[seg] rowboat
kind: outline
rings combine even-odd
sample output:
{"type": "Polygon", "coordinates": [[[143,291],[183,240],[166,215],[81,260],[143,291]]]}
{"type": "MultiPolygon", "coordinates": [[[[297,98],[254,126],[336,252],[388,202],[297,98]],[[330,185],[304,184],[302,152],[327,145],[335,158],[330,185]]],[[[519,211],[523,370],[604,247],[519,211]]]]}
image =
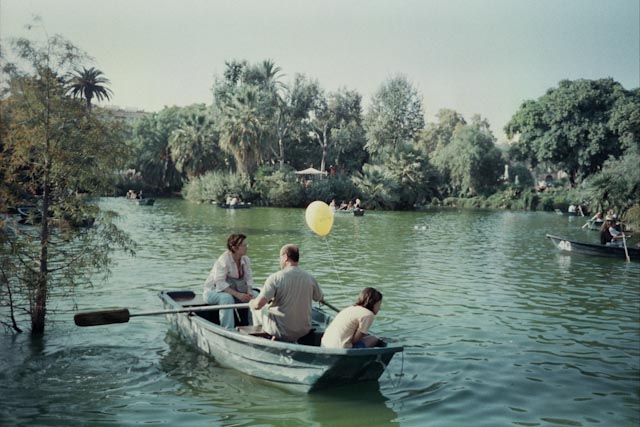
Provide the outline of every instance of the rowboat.
{"type": "MultiPolygon", "coordinates": [[[[546,236],[550,239],[557,248],[563,251],[568,252],[586,255],[612,257],[625,259],[626,257],[625,248],[621,246],[610,246],[598,244],[594,244],[572,240],[548,234],[546,236]]],[[[640,261],[640,249],[631,247],[627,247],[627,251],[631,260],[640,261]]]]}
{"type": "Polygon", "coordinates": [[[271,340],[261,331],[261,327],[249,326],[239,326],[234,330],[223,328],[217,324],[218,316],[217,311],[174,312],[177,310],[205,305],[202,297],[190,291],[163,291],[158,294],[166,310],[175,311],[166,314],[172,328],[184,339],[203,352],[211,356],[221,365],[236,369],[246,374],[285,388],[306,393],[341,385],[367,381],[375,381],[382,375],[395,353],[403,351],[403,347],[382,341],[378,347],[358,349],[341,349],[325,348],[319,346],[323,332],[333,318],[320,307],[314,307],[312,314],[312,331],[296,343],[291,343],[271,340]]]}
{"type": "Polygon", "coordinates": [[[144,205],[151,206],[155,203],[155,199],[151,198],[144,198],[140,199],[132,199],[136,201],[138,205],[144,205]]]}
{"type": "Polygon", "coordinates": [[[360,208],[357,208],[353,209],[334,209],[331,211],[335,214],[352,214],[355,216],[363,216],[365,211],[365,210],[360,208]]]}
{"type": "Polygon", "coordinates": [[[229,209],[246,209],[251,207],[251,203],[243,203],[231,204],[225,203],[221,203],[217,205],[222,208],[229,209]]]}

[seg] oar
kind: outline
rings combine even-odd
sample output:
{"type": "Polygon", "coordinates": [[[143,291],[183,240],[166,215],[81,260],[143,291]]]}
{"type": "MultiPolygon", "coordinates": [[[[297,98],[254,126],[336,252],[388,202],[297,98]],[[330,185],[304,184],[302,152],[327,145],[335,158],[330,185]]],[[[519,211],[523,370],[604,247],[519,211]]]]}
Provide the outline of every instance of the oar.
{"type": "Polygon", "coordinates": [[[630,262],[630,258],[628,252],[626,241],[626,237],[623,231],[622,235],[623,239],[623,243],[625,252],[626,260],[628,262],[630,262]]]}
{"type": "Polygon", "coordinates": [[[227,309],[232,309],[249,308],[249,303],[241,303],[237,304],[213,305],[183,308],[184,309],[165,310],[152,312],[130,313],[128,309],[117,309],[89,312],[74,314],[74,321],[76,325],[81,327],[102,325],[118,323],[125,323],[129,321],[131,317],[169,314],[208,311],[227,309]]]}
{"type": "Polygon", "coordinates": [[[320,304],[325,305],[330,308],[336,312],[340,313],[340,310],[336,308],[336,307],[329,303],[325,301],[324,301],[320,304]]]}

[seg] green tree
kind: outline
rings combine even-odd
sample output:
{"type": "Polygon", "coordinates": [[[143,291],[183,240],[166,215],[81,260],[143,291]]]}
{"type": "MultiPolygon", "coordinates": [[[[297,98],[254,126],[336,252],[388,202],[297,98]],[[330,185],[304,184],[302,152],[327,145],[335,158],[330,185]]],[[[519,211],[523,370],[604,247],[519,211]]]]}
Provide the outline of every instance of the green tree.
{"type": "Polygon", "coordinates": [[[110,99],[112,92],[106,85],[110,81],[104,75],[102,71],[93,67],[89,68],[82,67],[82,69],[77,69],[70,76],[68,86],[68,92],[74,97],[86,98],[86,103],[87,109],[90,113],[92,109],[92,99],[95,97],[99,102],[103,99],[110,99]]]}
{"type": "Polygon", "coordinates": [[[189,179],[201,175],[207,171],[223,167],[225,159],[218,144],[219,136],[213,118],[212,112],[203,104],[184,107],[181,113],[182,120],[176,129],[171,132],[168,147],[177,170],[189,179]]]}
{"type": "Polygon", "coordinates": [[[176,167],[169,145],[170,137],[175,130],[179,129],[182,123],[181,107],[166,107],[159,112],[139,120],[134,126],[133,142],[137,150],[135,169],[141,172],[145,184],[162,192],[180,191],[183,181],[183,177],[176,167]]]}
{"type": "MultiPolygon", "coordinates": [[[[108,271],[110,253],[114,247],[130,248],[130,240],[112,224],[108,213],[102,212],[78,193],[97,195],[109,188],[115,171],[122,166],[121,160],[129,155],[117,122],[102,122],[95,117],[86,115],[82,105],[67,96],[62,75],[82,57],[79,51],[69,42],[58,36],[47,37],[42,45],[24,38],[16,40],[13,45],[18,59],[30,67],[23,70],[13,63],[4,68],[9,78],[9,93],[3,104],[8,122],[2,144],[0,174],[4,179],[1,192],[11,206],[24,203],[26,194],[37,195],[41,220],[39,226],[8,234],[4,228],[0,241],[3,261],[0,282],[6,291],[0,294],[3,304],[9,304],[11,316],[15,307],[29,314],[32,335],[44,334],[48,301],[51,297],[64,295],[70,286],[91,282],[92,275],[97,271],[108,271]],[[86,228],[66,227],[86,220],[89,216],[96,219],[94,227],[86,228]]],[[[12,322],[14,329],[19,330],[16,323],[12,322]]]]}
{"type": "Polygon", "coordinates": [[[518,160],[529,161],[532,167],[543,164],[565,171],[569,176],[570,183],[574,186],[585,178],[599,171],[605,161],[611,156],[618,158],[622,155],[625,148],[633,141],[637,144],[639,118],[637,113],[638,101],[638,91],[630,92],[624,89],[620,84],[609,78],[597,80],[562,80],[556,88],[549,89],[546,94],[534,101],[525,101],[505,127],[508,137],[514,139],[511,155],[518,160]]]}
{"type": "Polygon", "coordinates": [[[239,173],[252,178],[258,165],[264,161],[270,152],[268,148],[276,138],[277,109],[281,84],[279,80],[280,69],[269,59],[257,65],[250,65],[245,61],[237,61],[227,62],[223,78],[216,81],[213,88],[215,113],[220,133],[220,147],[234,157],[236,167],[239,173]]]}
{"type": "Polygon", "coordinates": [[[363,196],[363,205],[369,209],[393,209],[399,198],[398,191],[398,183],[394,174],[382,165],[364,164],[362,173],[356,173],[352,178],[355,185],[363,196]]]}
{"type": "Polygon", "coordinates": [[[312,139],[317,142],[321,150],[320,170],[324,172],[326,168],[326,162],[330,155],[331,150],[339,144],[344,151],[349,151],[349,144],[361,141],[364,134],[362,123],[361,95],[355,91],[341,89],[325,97],[323,90],[318,93],[307,121],[312,139]]]}
{"type": "Polygon", "coordinates": [[[398,147],[398,149],[390,154],[385,164],[397,183],[398,190],[398,196],[395,208],[406,209],[413,209],[416,205],[421,204],[427,199],[430,199],[433,194],[432,183],[434,179],[431,173],[429,173],[429,165],[426,158],[410,143],[406,143],[398,147]]]}
{"type": "Polygon", "coordinates": [[[233,96],[221,112],[219,125],[220,133],[220,146],[224,151],[233,155],[238,172],[242,175],[252,177],[263,156],[264,137],[267,130],[268,122],[265,118],[264,112],[261,108],[263,92],[255,86],[247,85],[238,88],[233,96]]]}
{"type": "Polygon", "coordinates": [[[398,76],[385,81],[374,95],[369,110],[366,115],[364,123],[367,134],[367,140],[366,149],[374,156],[378,156],[384,153],[396,150],[401,143],[410,142],[415,142],[424,127],[424,115],[422,98],[405,76],[398,76]]]}
{"type": "Polygon", "coordinates": [[[463,196],[473,196],[479,194],[485,194],[495,190],[498,184],[499,179],[503,172],[505,162],[500,151],[495,145],[495,139],[490,130],[487,121],[475,115],[471,123],[457,128],[450,143],[435,153],[432,161],[434,165],[442,174],[449,183],[451,193],[463,196]]]}
{"type": "Polygon", "coordinates": [[[603,163],[602,170],[586,179],[581,189],[586,201],[600,211],[611,209],[623,216],[633,206],[640,206],[640,163],[640,149],[636,146],[631,148],[619,159],[612,157],[603,163]]]}
{"type": "Polygon", "coordinates": [[[466,124],[466,121],[460,113],[450,109],[442,109],[436,114],[437,122],[428,124],[421,135],[419,144],[429,156],[437,151],[442,149],[450,143],[457,128],[466,124]]]}
{"type": "Polygon", "coordinates": [[[299,141],[304,132],[304,121],[308,116],[314,102],[321,90],[317,81],[309,80],[303,75],[297,73],[290,88],[285,87],[278,99],[277,108],[276,133],[277,143],[277,150],[274,154],[278,161],[282,170],[285,166],[286,158],[285,152],[287,146],[297,140],[299,141]]]}

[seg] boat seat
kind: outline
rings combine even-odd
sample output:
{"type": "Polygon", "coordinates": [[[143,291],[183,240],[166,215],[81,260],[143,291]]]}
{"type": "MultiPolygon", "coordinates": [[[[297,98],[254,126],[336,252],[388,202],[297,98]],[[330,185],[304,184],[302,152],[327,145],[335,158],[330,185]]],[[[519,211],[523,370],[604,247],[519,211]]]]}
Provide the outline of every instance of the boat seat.
{"type": "Polygon", "coordinates": [[[262,326],[263,325],[252,325],[248,326],[239,326],[235,328],[242,334],[256,336],[271,339],[271,335],[263,331],[262,326]]]}
{"type": "Polygon", "coordinates": [[[191,299],[181,300],[176,300],[176,302],[179,302],[181,306],[185,307],[189,307],[202,306],[207,305],[205,301],[204,300],[202,295],[195,295],[195,297],[191,299]]]}

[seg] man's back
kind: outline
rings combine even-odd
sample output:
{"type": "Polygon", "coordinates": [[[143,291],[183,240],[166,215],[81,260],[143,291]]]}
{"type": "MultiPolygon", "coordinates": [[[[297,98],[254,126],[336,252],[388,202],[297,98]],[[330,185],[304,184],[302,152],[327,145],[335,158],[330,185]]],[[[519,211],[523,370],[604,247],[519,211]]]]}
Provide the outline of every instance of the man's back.
{"type": "Polygon", "coordinates": [[[273,301],[269,309],[269,318],[272,322],[265,322],[262,329],[282,340],[294,341],[307,334],[311,328],[311,320],[312,302],[322,300],[322,292],[313,276],[296,266],[289,266],[273,274],[267,280],[261,293],[264,298],[273,301]]]}

